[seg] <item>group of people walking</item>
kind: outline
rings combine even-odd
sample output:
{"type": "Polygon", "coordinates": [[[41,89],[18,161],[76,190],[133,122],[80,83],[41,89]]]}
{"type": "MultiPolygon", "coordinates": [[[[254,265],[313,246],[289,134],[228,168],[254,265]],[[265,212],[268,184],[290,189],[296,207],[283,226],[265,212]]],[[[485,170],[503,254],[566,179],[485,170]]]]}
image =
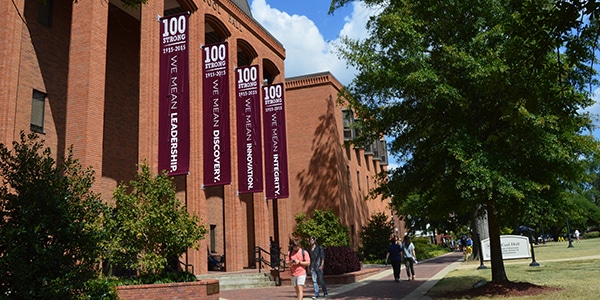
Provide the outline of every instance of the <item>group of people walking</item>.
{"type": "Polygon", "coordinates": [[[303,290],[307,275],[307,267],[311,274],[311,278],[313,282],[314,291],[315,295],[312,299],[316,299],[320,297],[319,285],[321,286],[324,298],[328,296],[325,282],[323,276],[323,269],[325,261],[325,256],[323,248],[321,245],[317,244],[317,238],[314,236],[310,236],[309,241],[310,245],[308,251],[301,248],[300,241],[298,240],[291,241],[291,248],[285,262],[290,265],[291,279],[291,283],[295,290],[298,300],[304,299],[303,290]]]}
{"type": "MultiPolygon", "coordinates": [[[[303,249],[299,240],[294,240],[290,241],[290,250],[286,258],[286,263],[290,266],[291,278],[291,283],[295,290],[298,300],[304,299],[304,287],[308,272],[310,272],[315,294],[314,299],[320,298],[320,286],[323,297],[328,297],[327,288],[323,276],[323,269],[325,262],[325,254],[322,246],[318,244],[316,236],[311,236],[309,239],[310,246],[307,250],[303,249]]],[[[401,241],[394,236],[390,239],[390,243],[386,257],[385,264],[390,258],[393,270],[394,280],[399,283],[400,279],[400,272],[402,260],[405,264],[408,280],[415,280],[415,275],[414,266],[417,262],[414,246],[408,235],[401,241]]]]}
{"type": "Polygon", "coordinates": [[[393,235],[390,239],[390,243],[388,246],[388,250],[386,256],[385,263],[387,264],[389,258],[391,263],[393,271],[395,281],[400,283],[400,276],[401,264],[404,260],[405,267],[407,274],[408,281],[415,280],[415,276],[414,265],[417,264],[417,260],[415,252],[415,248],[409,236],[405,236],[403,241],[401,241],[393,235]]]}

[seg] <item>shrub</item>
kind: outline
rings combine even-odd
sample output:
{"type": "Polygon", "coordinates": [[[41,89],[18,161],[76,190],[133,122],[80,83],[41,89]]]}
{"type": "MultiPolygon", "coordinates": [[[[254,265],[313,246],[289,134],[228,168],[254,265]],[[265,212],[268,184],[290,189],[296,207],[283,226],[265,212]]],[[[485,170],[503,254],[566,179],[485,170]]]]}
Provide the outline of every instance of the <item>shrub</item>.
{"type": "Polygon", "coordinates": [[[360,266],[360,262],[356,253],[350,248],[346,246],[331,246],[324,249],[326,260],[325,258],[324,275],[337,275],[352,272],[359,271],[361,267],[360,266]]]}
{"type": "Polygon", "coordinates": [[[431,244],[429,238],[422,237],[418,237],[411,240],[415,247],[415,252],[417,256],[418,260],[422,260],[438,256],[448,252],[452,252],[452,249],[446,247],[440,246],[442,245],[431,244]]]}
{"type": "Polygon", "coordinates": [[[593,231],[589,232],[585,232],[583,235],[583,238],[596,238],[600,237],[600,232],[598,231],[593,231]]]}
{"type": "Polygon", "coordinates": [[[302,244],[305,249],[308,245],[307,239],[311,236],[316,236],[319,244],[325,248],[329,246],[348,246],[349,244],[348,228],[343,226],[340,221],[339,217],[329,210],[323,211],[319,210],[315,210],[311,216],[309,217],[303,212],[295,216],[296,224],[297,222],[296,228],[292,234],[295,237],[302,239],[302,244]]]}
{"type": "MultiPolygon", "coordinates": [[[[92,169],[84,169],[73,157],[70,148],[66,158],[58,162],[53,159],[49,148],[44,148],[43,143],[36,134],[26,135],[21,131],[20,142],[13,142],[12,150],[0,143],[0,284],[1,296],[16,299],[65,299],[84,298],[88,290],[87,282],[98,278],[98,259],[101,254],[100,242],[106,238],[102,225],[102,217],[107,210],[99,195],[90,190],[94,181],[92,169]]],[[[95,292],[102,293],[109,291],[98,286],[95,292]]]]}
{"type": "Polygon", "coordinates": [[[203,238],[206,231],[205,227],[199,224],[199,218],[190,215],[177,197],[171,178],[164,174],[152,176],[148,165],[142,164],[135,180],[130,181],[130,186],[120,183],[114,192],[115,206],[112,214],[108,221],[112,238],[107,246],[109,250],[108,255],[111,266],[128,270],[135,270],[134,274],[142,276],[162,273],[168,265],[170,259],[179,257],[189,248],[195,247],[198,241],[203,238]]]}
{"type": "Polygon", "coordinates": [[[394,229],[393,223],[388,216],[381,212],[372,215],[367,225],[362,227],[359,232],[359,236],[362,244],[358,252],[359,255],[363,261],[371,261],[384,260],[386,255],[390,237],[393,235],[394,229]]]}

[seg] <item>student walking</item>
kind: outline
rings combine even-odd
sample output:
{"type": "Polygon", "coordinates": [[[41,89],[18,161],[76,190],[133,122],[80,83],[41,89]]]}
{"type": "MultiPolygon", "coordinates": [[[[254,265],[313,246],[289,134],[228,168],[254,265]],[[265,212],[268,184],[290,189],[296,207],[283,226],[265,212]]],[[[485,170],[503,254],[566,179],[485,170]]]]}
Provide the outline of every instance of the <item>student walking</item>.
{"type": "Polygon", "coordinates": [[[323,247],[317,243],[317,239],[314,235],[309,238],[310,246],[309,250],[310,258],[310,264],[311,278],[312,278],[315,296],[313,299],[319,298],[319,283],[323,291],[323,296],[326,297],[328,296],[327,290],[323,275],[323,271],[325,260],[325,255],[323,247]]]}
{"type": "Polygon", "coordinates": [[[415,251],[415,248],[409,236],[405,236],[402,247],[403,251],[403,257],[405,265],[408,278],[409,282],[411,280],[415,280],[415,277],[414,266],[417,262],[415,251]]]}
{"type": "Polygon", "coordinates": [[[309,254],[305,250],[301,248],[300,241],[294,240],[290,242],[291,249],[286,259],[286,263],[290,265],[291,279],[291,283],[295,290],[297,296],[297,300],[303,300],[303,290],[307,274],[306,270],[310,265],[310,258],[309,254]]]}
{"type": "Polygon", "coordinates": [[[388,258],[392,260],[391,261],[394,277],[395,282],[400,282],[400,273],[402,257],[402,246],[397,242],[396,237],[392,236],[390,240],[390,244],[388,246],[388,251],[386,255],[385,264],[387,264],[388,258]]]}

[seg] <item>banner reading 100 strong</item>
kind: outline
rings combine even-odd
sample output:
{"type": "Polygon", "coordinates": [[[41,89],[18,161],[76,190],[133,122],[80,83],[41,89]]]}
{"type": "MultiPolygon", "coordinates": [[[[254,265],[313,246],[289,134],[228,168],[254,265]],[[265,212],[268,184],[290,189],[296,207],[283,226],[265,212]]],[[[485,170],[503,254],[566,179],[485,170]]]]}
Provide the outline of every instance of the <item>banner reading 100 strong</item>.
{"type": "Polygon", "coordinates": [[[228,44],[224,42],[215,44],[207,45],[202,47],[203,61],[203,129],[204,186],[213,186],[231,184],[231,158],[230,135],[229,102],[228,44]]]}
{"type": "Polygon", "coordinates": [[[166,17],[161,19],[160,49],[159,118],[158,165],[160,171],[166,170],[169,175],[186,175],[189,171],[190,135],[189,97],[189,68],[188,23],[188,13],[166,17]]]}
{"type": "Polygon", "coordinates": [[[263,121],[264,137],[265,159],[265,196],[268,199],[283,198],[289,198],[287,150],[286,133],[286,124],[284,106],[284,87],[282,83],[263,86],[263,121]]]}
{"type": "Polygon", "coordinates": [[[260,103],[259,66],[257,65],[239,67],[235,70],[236,80],[236,100],[237,132],[238,166],[239,182],[238,180],[239,193],[244,193],[259,192],[263,191],[262,153],[261,140],[260,103]]]}

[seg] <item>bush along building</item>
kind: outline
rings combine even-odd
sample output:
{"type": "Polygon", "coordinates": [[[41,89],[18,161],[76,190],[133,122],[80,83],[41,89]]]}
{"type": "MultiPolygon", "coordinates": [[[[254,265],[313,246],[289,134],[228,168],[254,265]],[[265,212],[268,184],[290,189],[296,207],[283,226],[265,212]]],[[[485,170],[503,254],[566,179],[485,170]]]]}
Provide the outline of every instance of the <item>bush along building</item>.
{"type": "Polygon", "coordinates": [[[349,229],[351,246],[359,247],[358,232],[372,214],[382,211],[389,213],[388,200],[365,200],[368,190],[374,187],[376,174],[388,166],[384,140],[367,147],[347,147],[342,144],[356,133],[349,125],[354,121],[351,112],[336,104],[341,85],[329,72],[284,79],[285,48],[253,19],[247,1],[181,0],[150,0],[138,7],[125,6],[121,0],[100,1],[92,0],[17,0],[0,2],[0,12],[6,20],[0,33],[3,43],[0,47],[0,90],[4,91],[0,105],[0,143],[10,145],[22,131],[39,133],[57,157],[64,157],[70,147],[83,166],[90,166],[95,170],[96,182],[94,188],[108,202],[118,183],[135,179],[138,163],[147,162],[153,172],[166,172],[173,178],[179,198],[191,213],[200,217],[209,232],[199,249],[191,249],[180,259],[198,274],[208,273],[208,254],[223,256],[225,272],[256,267],[255,248],[269,249],[271,238],[280,245],[286,245],[295,224],[294,215],[319,209],[331,209],[349,229]]]}

